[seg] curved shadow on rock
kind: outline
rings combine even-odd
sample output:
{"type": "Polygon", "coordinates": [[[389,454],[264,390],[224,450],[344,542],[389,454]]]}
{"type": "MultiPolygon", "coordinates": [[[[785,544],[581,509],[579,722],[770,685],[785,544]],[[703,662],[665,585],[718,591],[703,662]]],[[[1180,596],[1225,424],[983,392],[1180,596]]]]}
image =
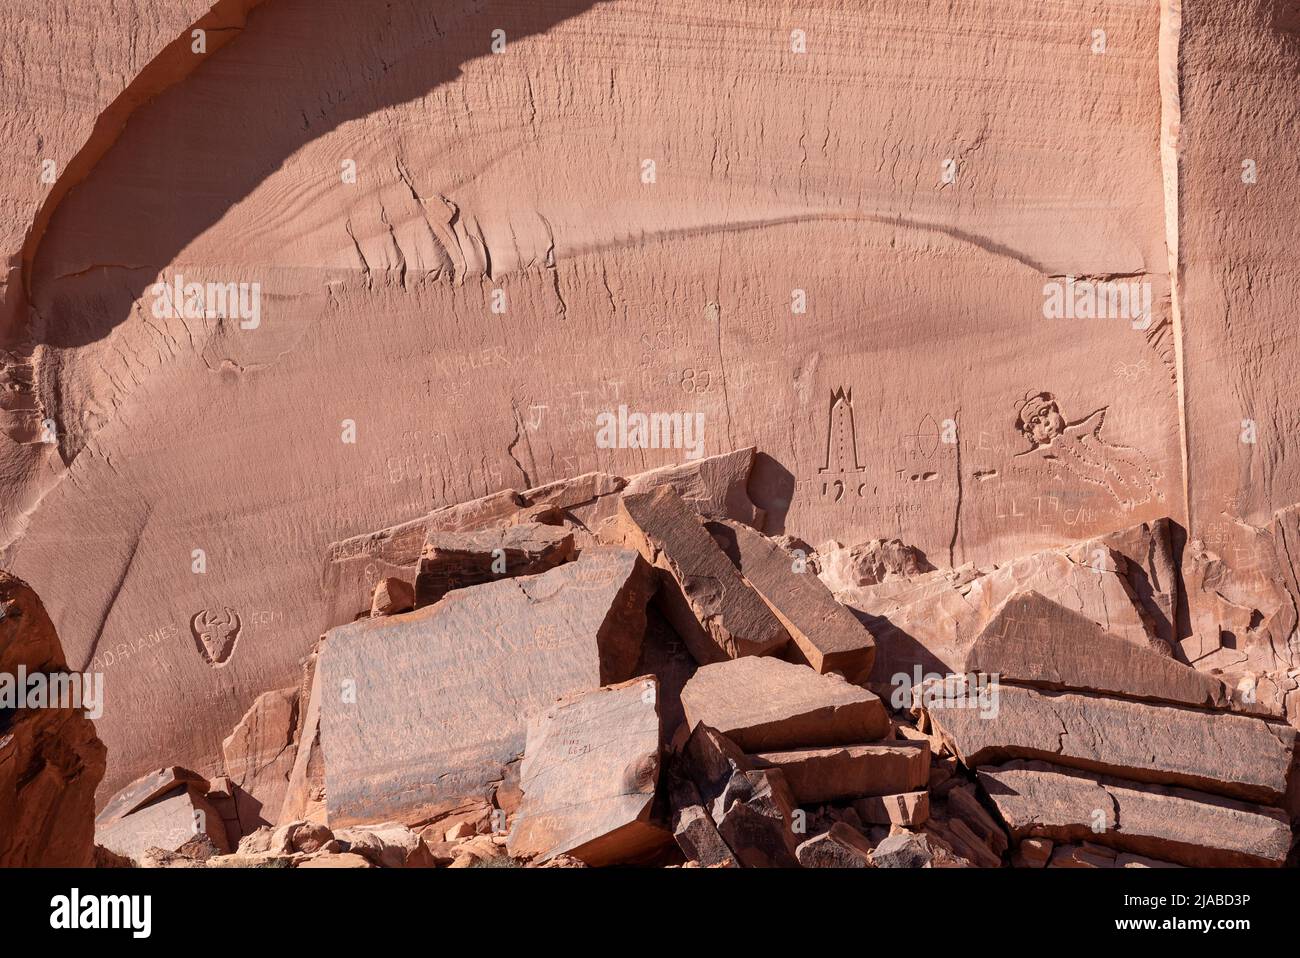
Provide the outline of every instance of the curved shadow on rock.
{"type": "MultiPolygon", "coordinates": [[[[346,123],[421,98],[456,79],[467,62],[492,55],[494,31],[505,31],[507,58],[511,45],[597,6],[602,0],[421,3],[417,0],[268,0],[249,14],[244,32],[179,82],[133,112],[122,134],[56,208],[32,258],[30,340],[57,351],[46,355],[41,398],[45,415],[60,421],[64,461],[69,463],[84,442],[75,423],[63,423],[62,363],[57,352],[99,342],[127,319],[166,266],[301,148],[346,123]]],[[[319,172],[323,182],[340,177],[338,164],[319,172]]],[[[393,146],[391,161],[400,163],[399,146],[393,146]]]]}

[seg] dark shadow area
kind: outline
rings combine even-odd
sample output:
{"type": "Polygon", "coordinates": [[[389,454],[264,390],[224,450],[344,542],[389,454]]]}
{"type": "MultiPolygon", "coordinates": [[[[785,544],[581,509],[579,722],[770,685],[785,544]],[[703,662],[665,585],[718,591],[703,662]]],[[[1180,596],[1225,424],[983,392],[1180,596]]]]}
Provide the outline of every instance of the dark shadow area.
{"type": "Polygon", "coordinates": [[[785,521],[795,490],[795,476],[779,462],[766,453],[758,452],[755,457],[748,483],[748,491],[751,501],[765,512],[764,526],[760,531],[770,536],[780,535],[785,533],[785,521]]]}
{"type": "MultiPolygon", "coordinates": [[[[57,208],[33,260],[32,304],[36,312],[34,340],[63,349],[98,341],[129,316],[134,303],[153,285],[160,270],[305,145],[346,123],[419,98],[456,79],[467,61],[492,55],[493,30],[505,30],[507,63],[510,45],[596,6],[601,0],[425,2],[418,0],[268,0],[250,14],[245,31],[183,80],[134,112],[120,138],[57,208]],[[93,264],[74,275],[58,276],[57,251],[64,240],[76,244],[75,262],[93,264]],[[105,223],[120,240],[86,254],[85,236],[105,237],[105,223]]],[[[318,172],[324,182],[340,176],[338,164],[318,172]]],[[[395,164],[398,143],[382,162],[395,164]]],[[[417,185],[420,171],[410,171],[417,185]]]]}
{"type": "Polygon", "coordinates": [[[1187,530],[1179,523],[1170,519],[1170,543],[1176,578],[1176,607],[1174,611],[1174,634],[1171,646],[1175,658],[1186,664],[1186,657],[1182,649],[1181,643],[1192,635],[1189,604],[1186,586],[1182,573],[1184,554],[1188,538],[1187,530]]]}

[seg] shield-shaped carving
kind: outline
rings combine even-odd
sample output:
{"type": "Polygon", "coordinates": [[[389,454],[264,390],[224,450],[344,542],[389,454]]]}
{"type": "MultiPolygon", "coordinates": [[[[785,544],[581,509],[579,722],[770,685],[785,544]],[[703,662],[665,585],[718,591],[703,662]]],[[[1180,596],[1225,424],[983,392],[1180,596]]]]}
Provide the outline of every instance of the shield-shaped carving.
{"type": "Polygon", "coordinates": [[[205,609],[194,615],[191,621],[192,634],[199,652],[208,664],[215,667],[225,664],[233,652],[241,626],[240,618],[233,609],[226,607],[219,613],[215,614],[210,610],[205,609]]]}

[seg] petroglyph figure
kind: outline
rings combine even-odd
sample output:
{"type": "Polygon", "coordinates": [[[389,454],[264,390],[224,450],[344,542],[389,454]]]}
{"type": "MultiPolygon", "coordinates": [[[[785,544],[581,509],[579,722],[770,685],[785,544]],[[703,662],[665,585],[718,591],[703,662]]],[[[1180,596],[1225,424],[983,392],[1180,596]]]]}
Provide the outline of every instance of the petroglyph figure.
{"type": "Polygon", "coordinates": [[[223,665],[229,658],[232,653],[240,631],[241,623],[239,616],[234,610],[226,607],[220,615],[215,615],[209,610],[205,609],[194,615],[191,621],[191,630],[198,650],[208,664],[217,667],[223,665]]]}
{"type": "Polygon", "coordinates": [[[824,477],[821,483],[821,496],[838,503],[856,491],[857,498],[862,498],[866,484],[858,479],[849,480],[844,477],[866,471],[858,457],[855,425],[851,390],[840,387],[832,392],[828,414],[825,464],[817,470],[824,477]]]}
{"type": "Polygon", "coordinates": [[[1082,481],[1103,487],[1124,510],[1131,510],[1152,500],[1165,498],[1159,488],[1160,474],[1153,469],[1142,452],[1133,448],[1106,442],[1100,436],[1108,406],[1098,409],[1082,420],[1068,422],[1062,414],[1053,393],[1041,392],[1027,396],[1018,403],[1016,427],[1031,443],[1031,448],[1016,454],[1016,458],[1034,456],[1051,462],[1082,481]]]}
{"type": "Polygon", "coordinates": [[[832,393],[828,417],[826,456],[824,465],[819,469],[819,473],[837,473],[860,472],[864,469],[858,459],[855,425],[851,389],[846,390],[842,387],[832,393]]]}

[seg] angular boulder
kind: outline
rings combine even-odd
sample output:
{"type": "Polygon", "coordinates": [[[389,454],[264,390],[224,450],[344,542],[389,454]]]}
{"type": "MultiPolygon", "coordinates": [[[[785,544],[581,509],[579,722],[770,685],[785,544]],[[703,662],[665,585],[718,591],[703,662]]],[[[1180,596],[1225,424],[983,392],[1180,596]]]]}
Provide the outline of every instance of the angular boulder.
{"type": "Polygon", "coordinates": [[[633,861],[662,846],[669,837],[663,828],[650,821],[660,767],[660,726],[657,705],[657,684],[653,677],[642,677],[620,684],[567,697],[530,721],[521,772],[523,798],[507,843],[511,857],[530,858],[539,863],[564,853],[593,866],[633,861]]]}
{"type": "Polygon", "coordinates": [[[1093,620],[1030,590],[1013,594],[998,609],[976,640],[966,658],[965,670],[997,674],[1002,681],[1059,689],[1079,690],[1205,708],[1228,708],[1231,694],[1221,680],[1110,633],[1093,620]]]}
{"type": "Polygon", "coordinates": [[[527,718],[567,694],[627,680],[639,659],[653,577],[640,556],[624,549],[588,549],[580,560],[539,575],[504,580],[452,592],[439,603],[402,616],[361,620],[330,631],[320,655],[320,737],[326,761],[326,799],[330,826],[388,819],[411,823],[427,821],[469,799],[480,800],[488,784],[502,779],[502,768],[524,751],[527,718]]]}
{"type": "Polygon", "coordinates": [[[1179,785],[1254,800],[1276,802],[1284,796],[1296,740],[1296,729],[1232,713],[1218,713],[1071,693],[1049,693],[1022,687],[994,683],[984,688],[980,699],[944,700],[942,707],[930,707],[926,712],[938,735],[968,768],[1019,758],[1045,760],[1061,765],[1118,775],[1138,781],[1179,785]]]}
{"type": "Polygon", "coordinates": [[[933,868],[935,853],[925,835],[911,832],[904,832],[889,836],[880,842],[872,852],[872,860],[875,866],[881,868],[933,868]]]}
{"type": "Polygon", "coordinates": [[[930,748],[926,742],[889,742],[884,743],[765,752],[747,756],[756,768],[780,768],[797,802],[801,804],[816,804],[866,796],[882,796],[926,787],[930,771],[930,748]]]}
{"type": "Polygon", "coordinates": [[[930,815],[930,800],[927,790],[876,796],[854,800],[852,807],[863,823],[882,825],[896,825],[909,828],[918,827],[926,822],[930,815]]]}
{"type": "Polygon", "coordinates": [[[741,574],[772,610],[793,640],[788,651],[820,673],[837,672],[852,682],[865,679],[870,672],[875,653],[874,639],[866,627],[845,607],[838,602],[805,562],[799,562],[776,543],[749,527],[729,520],[712,520],[705,524],[707,529],[741,574]]]}
{"type": "Polygon", "coordinates": [[[95,818],[96,825],[105,825],[121,819],[167,794],[186,790],[199,795],[205,795],[210,790],[210,783],[196,772],[177,766],[171,766],[158,769],[141,777],[111,797],[95,818]]]}
{"type": "Polygon", "coordinates": [[[721,798],[721,817],[717,822],[718,832],[743,867],[798,867],[797,846],[793,815],[796,804],[779,768],[736,773],[721,798]]]}
{"type": "Polygon", "coordinates": [[[762,526],[764,514],[751,500],[748,487],[756,453],[754,446],[694,461],[661,467],[629,477],[624,494],[639,494],[666,488],[673,490],[697,515],[732,519],[757,528],[762,526]]]}
{"type": "Polygon", "coordinates": [[[734,854],[722,839],[712,818],[703,805],[686,805],[674,813],[673,826],[673,836],[684,857],[705,867],[736,867],[734,854]]]}
{"type": "Polygon", "coordinates": [[[978,767],[978,779],[1015,841],[1027,838],[1049,838],[1058,842],[1086,841],[1171,862],[1197,867],[1282,865],[1292,844],[1288,817],[1281,811],[1191,790],[1148,785],[1066,769],[1043,762],[1014,762],[998,767],[978,767]]]}
{"type": "Polygon", "coordinates": [[[873,850],[869,841],[857,829],[838,821],[827,831],[803,842],[796,848],[796,858],[803,868],[863,868],[874,867],[871,856],[873,850]]]}
{"type": "Polygon", "coordinates": [[[224,821],[219,811],[203,796],[182,786],[123,817],[95,826],[95,843],[117,854],[139,862],[149,849],[158,849],[170,853],[192,854],[201,858],[213,853],[227,855],[231,850],[224,821]]]}
{"type": "Polygon", "coordinates": [[[396,577],[386,577],[376,585],[373,594],[370,612],[371,617],[397,614],[409,611],[414,607],[415,595],[413,586],[404,579],[396,577]]]}
{"type": "Polygon", "coordinates": [[[704,528],[698,515],[667,485],[652,492],[636,494],[625,491],[620,498],[618,530],[623,542],[636,550],[657,570],[661,585],[657,602],[698,663],[705,664],[746,656],[770,654],[785,645],[791,638],[766,603],[747,583],[704,528]]]}
{"type": "Polygon", "coordinates": [[[831,746],[869,742],[883,738],[889,732],[889,719],[883,704],[874,694],[835,675],[821,675],[806,665],[788,663],[772,657],[747,657],[701,667],[682,690],[682,702],[688,724],[692,729],[701,723],[713,727],[747,753],[790,748],[831,746]]]}
{"type": "Polygon", "coordinates": [[[510,577],[539,574],[573,559],[576,554],[573,533],[561,527],[536,523],[525,523],[474,532],[429,531],[419,560],[414,589],[414,604],[417,609],[435,603],[449,591],[510,577]]]}

